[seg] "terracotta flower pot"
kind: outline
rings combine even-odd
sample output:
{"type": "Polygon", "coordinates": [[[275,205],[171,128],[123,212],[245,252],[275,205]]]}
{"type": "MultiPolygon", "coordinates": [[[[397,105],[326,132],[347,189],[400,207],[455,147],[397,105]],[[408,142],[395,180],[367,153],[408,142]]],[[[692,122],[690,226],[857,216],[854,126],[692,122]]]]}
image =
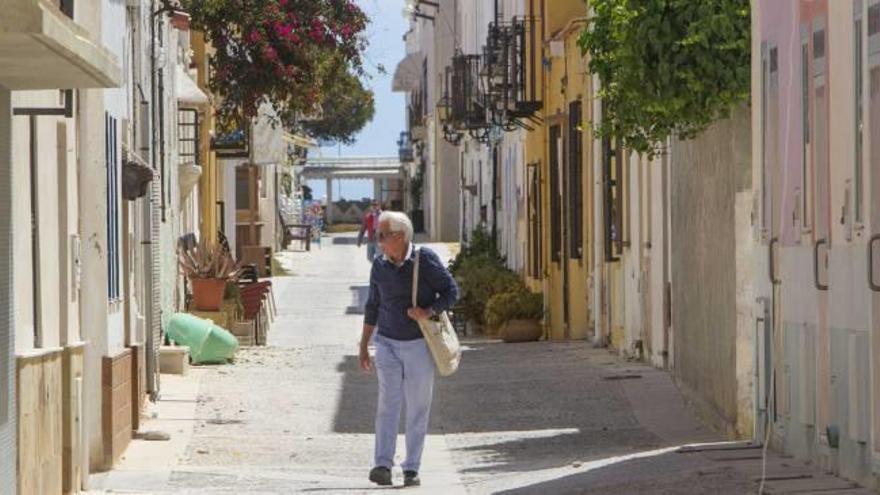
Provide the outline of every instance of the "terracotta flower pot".
{"type": "Polygon", "coordinates": [[[500,338],[505,342],[511,343],[522,342],[530,342],[539,340],[543,333],[543,330],[538,320],[531,320],[517,319],[508,321],[501,327],[500,338]]]}
{"type": "Polygon", "coordinates": [[[226,281],[223,279],[191,279],[194,309],[202,311],[216,311],[221,308],[225,289],[226,281]]]}

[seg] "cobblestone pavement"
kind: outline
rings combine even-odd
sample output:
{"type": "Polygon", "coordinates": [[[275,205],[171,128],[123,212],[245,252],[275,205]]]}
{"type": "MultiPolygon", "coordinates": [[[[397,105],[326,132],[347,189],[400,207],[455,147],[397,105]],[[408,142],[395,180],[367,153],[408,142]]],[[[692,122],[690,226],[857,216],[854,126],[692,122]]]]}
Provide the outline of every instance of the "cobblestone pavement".
{"type": "MultiPolygon", "coordinates": [[[[376,490],[366,479],[372,456],[372,431],[377,379],[358,370],[356,356],[368,275],[364,249],[357,250],[350,235],[325,238],[311,253],[283,253],[281,261],[294,275],[274,280],[279,314],[269,336],[269,347],[242,349],[234,365],[194,368],[187,377],[163,377],[163,398],[151,411],[156,417],[145,426],[172,434],[171,442],[134,441],[116,471],[92,476],[93,493],[370,493],[376,490]]],[[[408,492],[447,494],[463,493],[560,494],[572,493],[623,494],[757,493],[762,451],[746,443],[726,443],[698,426],[666,373],[623,360],[583,342],[513,344],[467,339],[461,370],[451,378],[438,378],[430,430],[422,470],[423,487],[408,492]]],[[[868,493],[842,480],[819,473],[792,459],[770,456],[766,493],[868,493]]],[[[443,256],[448,256],[447,245],[430,245],[443,256]]],[[[403,483],[398,469],[394,483],[403,483]]]]}

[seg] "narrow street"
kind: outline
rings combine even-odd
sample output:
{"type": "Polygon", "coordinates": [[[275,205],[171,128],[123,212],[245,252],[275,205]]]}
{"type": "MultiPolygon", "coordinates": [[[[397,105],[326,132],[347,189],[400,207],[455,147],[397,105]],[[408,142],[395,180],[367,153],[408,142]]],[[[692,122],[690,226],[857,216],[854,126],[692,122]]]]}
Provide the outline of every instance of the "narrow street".
{"type": "MultiPolygon", "coordinates": [[[[172,440],[163,443],[135,439],[115,471],[91,476],[91,493],[369,493],[375,488],[366,480],[372,457],[372,431],[377,379],[357,369],[356,352],[369,269],[362,249],[357,250],[350,235],[326,237],[308,253],[284,253],[280,255],[294,276],[274,278],[278,313],[266,348],[242,348],[234,365],[193,367],[186,376],[163,375],[163,398],[147,412],[154,415],[141,430],[167,432],[172,440]]],[[[603,349],[594,349],[584,342],[515,344],[468,339],[461,370],[451,378],[438,379],[422,474],[423,487],[412,492],[447,494],[464,493],[560,494],[565,493],[641,494],[646,493],[757,493],[762,451],[742,443],[717,443],[721,438],[698,427],[666,372],[623,361],[603,349]],[[677,447],[712,442],[709,446],[677,447]]],[[[766,493],[864,493],[848,482],[816,473],[794,460],[770,456],[766,493]]],[[[449,257],[446,245],[430,245],[443,256],[449,257]]],[[[395,471],[395,486],[401,486],[402,474],[395,471]]]]}

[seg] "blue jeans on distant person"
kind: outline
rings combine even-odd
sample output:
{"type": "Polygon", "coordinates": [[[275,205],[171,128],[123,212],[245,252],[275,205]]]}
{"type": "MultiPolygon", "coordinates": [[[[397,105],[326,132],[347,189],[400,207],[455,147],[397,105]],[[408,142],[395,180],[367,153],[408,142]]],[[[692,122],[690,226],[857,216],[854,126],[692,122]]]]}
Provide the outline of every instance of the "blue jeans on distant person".
{"type": "Polygon", "coordinates": [[[367,257],[369,262],[372,263],[377,256],[377,255],[381,254],[381,250],[378,247],[378,243],[374,242],[367,242],[367,257]]]}
{"type": "Polygon", "coordinates": [[[379,393],[375,426],[375,466],[393,467],[402,406],[406,404],[405,432],[406,438],[406,457],[401,467],[406,471],[419,471],[425,439],[427,432],[432,398],[435,364],[424,339],[404,341],[387,338],[377,333],[374,335],[375,355],[374,361],[379,383],[379,393]]]}

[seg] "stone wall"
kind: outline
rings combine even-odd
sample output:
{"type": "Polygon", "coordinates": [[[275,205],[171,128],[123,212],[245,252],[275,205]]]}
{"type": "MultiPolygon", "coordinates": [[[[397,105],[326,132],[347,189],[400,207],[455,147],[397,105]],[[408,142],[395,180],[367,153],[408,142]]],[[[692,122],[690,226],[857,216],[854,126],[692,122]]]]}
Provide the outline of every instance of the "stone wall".
{"type": "Polygon", "coordinates": [[[691,393],[707,420],[724,431],[735,435],[738,412],[737,351],[738,317],[737,311],[738,289],[744,282],[737,277],[745,258],[737,255],[739,243],[749,244],[749,240],[737,235],[738,218],[742,222],[742,213],[737,214],[738,194],[751,189],[751,162],[750,113],[746,108],[735,111],[730,119],[718,122],[695,140],[674,142],[671,151],[671,249],[672,325],[675,375],[685,390],[691,393]]]}

